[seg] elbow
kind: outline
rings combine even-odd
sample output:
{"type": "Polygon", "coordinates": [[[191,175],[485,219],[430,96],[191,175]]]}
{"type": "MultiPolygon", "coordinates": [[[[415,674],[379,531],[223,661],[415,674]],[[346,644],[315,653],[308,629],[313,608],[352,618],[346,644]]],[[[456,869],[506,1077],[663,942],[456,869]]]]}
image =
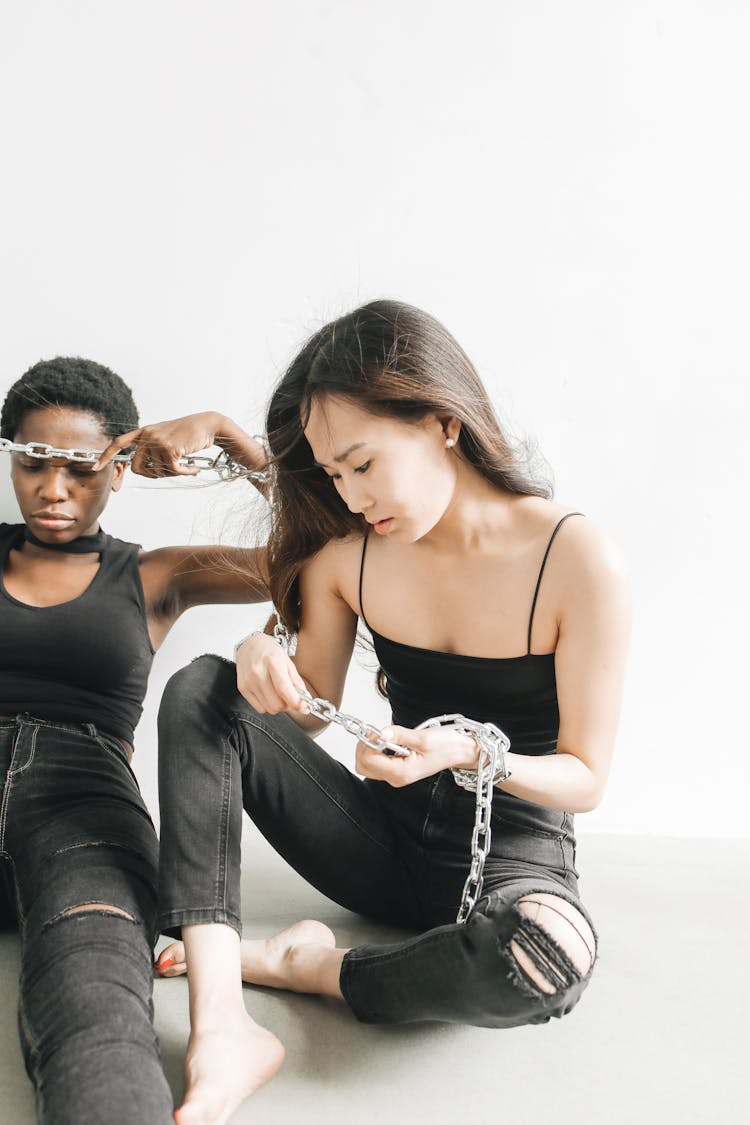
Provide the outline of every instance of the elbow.
{"type": "Polygon", "coordinates": [[[577,814],[590,812],[597,808],[601,800],[601,795],[585,795],[578,801],[574,803],[574,807],[568,810],[569,811],[577,814]]]}
{"type": "Polygon", "coordinates": [[[597,808],[603,799],[605,786],[603,782],[592,776],[589,781],[589,783],[580,793],[574,809],[569,810],[578,813],[591,812],[597,808]]]}
{"type": "Polygon", "coordinates": [[[567,811],[574,813],[583,813],[592,811],[597,808],[603,799],[606,782],[606,772],[591,765],[578,754],[558,750],[558,754],[564,754],[568,768],[568,798],[567,811]]]}

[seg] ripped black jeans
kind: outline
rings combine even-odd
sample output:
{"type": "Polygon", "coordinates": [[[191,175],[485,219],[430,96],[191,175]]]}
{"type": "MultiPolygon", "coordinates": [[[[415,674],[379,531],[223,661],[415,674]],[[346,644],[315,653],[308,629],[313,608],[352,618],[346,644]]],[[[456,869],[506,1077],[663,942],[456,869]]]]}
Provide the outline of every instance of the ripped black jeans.
{"type": "Polygon", "coordinates": [[[164,1076],[152,1022],[152,948],[155,926],[158,849],[156,834],[121,745],[91,725],[47,722],[22,714],[14,720],[0,720],[0,925],[20,929],[22,960],[19,993],[19,1029],[26,1066],[36,1092],[38,1120],[56,1125],[120,1125],[136,1121],[157,1125],[172,1123],[172,1097],[164,1076]],[[113,907],[122,913],[109,913],[96,907],[113,907]],[[92,910],[69,911],[90,905],[92,910]]]}
{"type": "Polygon", "coordinates": [[[449,770],[401,789],[361,780],[322,749],[287,716],[258,715],[236,690],[234,665],[218,657],[205,655],[172,677],[164,692],[159,719],[161,831],[160,930],[176,933],[181,925],[220,922],[241,930],[239,887],[242,807],[276,850],[319,891],[354,912],[423,931],[403,942],[355,947],[344,958],[339,982],[344,997],[356,1017],[365,1022],[396,1023],[434,1019],[500,1028],[542,1022],[569,1012],[586,988],[595,955],[593,930],[578,896],[571,817],[495,791],[492,848],[485,867],[484,893],[465,925],[454,921],[468,867],[475,798],[455,784],[449,770]],[[589,951],[581,967],[518,902],[532,895],[553,895],[558,908],[574,907],[571,937],[589,951]]]}

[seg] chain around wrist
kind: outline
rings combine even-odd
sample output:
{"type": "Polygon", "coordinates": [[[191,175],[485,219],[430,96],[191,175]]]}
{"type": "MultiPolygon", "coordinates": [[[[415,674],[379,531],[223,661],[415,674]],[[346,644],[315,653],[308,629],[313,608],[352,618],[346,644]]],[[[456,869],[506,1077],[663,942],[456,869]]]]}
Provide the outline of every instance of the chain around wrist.
{"type": "Polygon", "coordinates": [[[451,772],[456,784],[469,791],[476,792],[478,787],[487,783],[491,786],[506,780],[511,776],[511,771],[507,764],[505,755],[510,745],[509,738],[497,727],[493,723],[477,724],[463,731],[474,739],[478,753],[476,768],[453,768],[451,772]]]}
{"type": "Polygon", "coordinates": [[[256,636],[266,636],[277,643],[287,655],[290,655],[294,647],[295,637],[291,635],[282,622],[276,611],[276,622],[272,633],[268,633],[265,628],[255,630],[248,634],[235,644],[233,651],[233,657],[235,664],[237,661],[237,656],[240,649],[246,641],[256,636]]]}

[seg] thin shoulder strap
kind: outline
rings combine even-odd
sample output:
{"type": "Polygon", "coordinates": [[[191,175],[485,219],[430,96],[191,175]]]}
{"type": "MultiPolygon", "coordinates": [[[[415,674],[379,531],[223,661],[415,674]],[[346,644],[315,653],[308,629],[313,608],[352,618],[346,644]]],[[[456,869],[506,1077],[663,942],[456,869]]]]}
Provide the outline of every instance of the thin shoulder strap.
{"type": "Polygon", "coordinates": [[[363,587],[363,579],[365,556],[369,535],[365,534],[363,541],[359,577],[359,586],[358,590],[359,598],[360,614],[363,621],[367,628],[372,632],[364,612],[362,595],[363,587]]]}
{"type": "Polygon", "coordinates": [[[583,516],[585,513],[577,512],[570,512],[561,518],[555,527],[549,540],[544,554],[539,572],[532,603],[528,627],[527,642],[527,655],[531,653],[531,643],[533,620],[540,587],[548,556],[554,540],[565,521],[572,516],[583,516]]]}

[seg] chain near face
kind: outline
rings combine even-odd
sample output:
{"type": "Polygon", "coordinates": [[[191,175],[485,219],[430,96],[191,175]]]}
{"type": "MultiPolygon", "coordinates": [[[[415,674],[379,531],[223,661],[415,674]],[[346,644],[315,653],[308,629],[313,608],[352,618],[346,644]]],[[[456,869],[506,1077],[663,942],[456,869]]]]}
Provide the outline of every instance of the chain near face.
{"type": "MultiPolygon", "coordinates": [[[[34,534],[41,540],[51,543],[66,543],[82,535],[93,534],[111,493],[121,487],[124,470],[123,464],[110,465],[99,473],[93,473],[89,465],[55,458],[50,460],[34,459],[22,453],[12,453],[11,458],[11,479],[23,519],[34,534]]],[[[25,414],[13,440],[20,443],[36,442],[49,444],[59,449],[81,448],[104,449],[110,440],[97,417],[89,412],[66,406],[49,406],[30,411],[25,414]]]]}
{"type": "Polygon", "coordinates": [[[455,454],[445,445],[448,438],[457,439],[459,424],[454,418],[443,424],[434,414],[418,423],[407,423],[397,419],[372,414],[343,399],[329,396],[313,402],[305,432],[316,462],[331,479],[342,500],[353,513],[362,514],[378,535],[414,543],[429,533],[446,514],[454,495],[457,476],[455,454]]]}

